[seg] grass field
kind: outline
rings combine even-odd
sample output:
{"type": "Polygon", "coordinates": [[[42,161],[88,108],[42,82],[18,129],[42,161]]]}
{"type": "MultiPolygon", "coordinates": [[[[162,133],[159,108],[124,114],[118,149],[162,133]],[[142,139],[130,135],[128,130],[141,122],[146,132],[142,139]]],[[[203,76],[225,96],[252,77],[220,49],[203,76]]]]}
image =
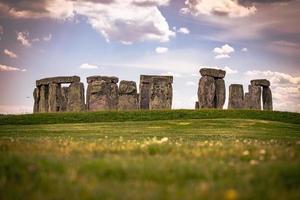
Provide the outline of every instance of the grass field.
{"type": "Polygon", "coordinates": [[[294,113],[251,111],[231,111],[211,110],[201,111],[176,110],[172,111],[71,113],[23,115],[17,116],[0,116],[0,199],[181,199],[300,199],[300,114],[294,113]]]}

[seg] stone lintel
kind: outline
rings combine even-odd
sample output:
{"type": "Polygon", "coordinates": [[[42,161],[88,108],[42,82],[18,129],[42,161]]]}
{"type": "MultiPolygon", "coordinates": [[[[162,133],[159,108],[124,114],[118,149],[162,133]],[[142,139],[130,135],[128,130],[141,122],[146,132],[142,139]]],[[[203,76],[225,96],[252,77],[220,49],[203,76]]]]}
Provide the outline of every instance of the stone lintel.
{"type": "Polygon", "coordinates": [[[151,75],[140,75],[140,82],[143,83],[150,83],[152,82],[154,78],[158,80],[158,78],[162,80],[166,81],[172,84],[173,82],[173,76],[167,76],[151,75]]]}
{"type": "Polygon", "coordinates": [[[206,68],[201,68],[200,71],[201,76],[208,76],[216,78],[224,78],[226,74],[226,71],[220,69],[206,68]]]}
{"type": "Polygon", "coordinates": [[[119,81],[118,77],[110,76],[89,76],[91,77],[87,77],[87,83],[89,84],[96,81],[103,81],[111,83],[118,83],[119,81]]]}
{"type": "Polygon", "coordinates": [[[52,77],[41,79],[36,81],[36,86],[47,85],[48,85],[52,83],[56,84],[69,83],[80,82],[80,77],[78,76],[59,76],[57,77],[52,77]]]}
{"type": "Polygon", "coordinates": [[[266,79],[254,79],[256,80],[251,80],[251,84],[252,86],[256,86],[269,87],[270,85],[270,81],[269,81],[266,79]]]}

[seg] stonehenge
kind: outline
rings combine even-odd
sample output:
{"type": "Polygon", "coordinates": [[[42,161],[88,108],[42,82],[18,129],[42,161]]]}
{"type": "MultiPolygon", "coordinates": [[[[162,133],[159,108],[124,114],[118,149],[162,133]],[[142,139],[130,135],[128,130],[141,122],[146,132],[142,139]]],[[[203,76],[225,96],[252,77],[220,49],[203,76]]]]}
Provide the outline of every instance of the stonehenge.
{"type": "Polygon", "coordinates": [[[141,75],[140,78],[140,86],[139,84],[140,92],[139,99],[140,109],[148,109],[152,110],[161,109],[171,109],[172,105],[173,92],[172,85],[173,81],[173,77],[171,76],[163,76],[145,75],[141,75]]]}
{"type": "Polygon", "coordinates": [[[54,77],[42,79],[36,81],[36,87],[33,92],[34,100],[34,106],[33,113],[41,112],[39,113],[50,112],[62,112],[64,111],[77,112],[85,110],[84,95],[84,88],[83,83],[80,83],[80,77],[76,76],[67,76],[63,77],[54,77]],[[70,87],[61,87],[61,84],[70,84],[70,87]]]}
{"type": "Polygon", "coordinates": [[[33,92],[34,102],[33,111],[34,113],[57,112],[69,112],[92,111],[130,110],[147,109],[155,110],[158,109],[171,109],[172,105],[173,91],[172,90],[173,77],[171,76],[141,75],[140,88],[140,95],[138,94],[136,82],[122,80],[118,86],[119,79],[117,77],[101,76],[91,76],[87,78],[86,103],[85,101],[84,84],[80,82],[80,77],[76,76],[60,77],[54,77],[42,79],[36,81],[36,87],[33,92]],[[67,87],[62,87],[62,84],[71,84],[67,87]]]}
{"type": "Polygon", "coordinates": [[[200,78],[198,86],[198,105],[195,106],[201,109],[202,108],[215,108],[222,109],[224,105],[226,97],[226,93],[225,82],[223,78],[225,77],[226,73],[224,70],[205,68],[200,69],[201,78],[200,78]]]}
{"type": "Polygon", "coordinates": [[[272,111],[273,110],[272,93],[270,87],[270,83],[268,80],[264,79],[257,79],[249,81],[252,83],[248,86],[248,91],[244,95],[243,90],[243,86],[241,85],[234,84],[230,85],[229,92],[229,97],[228,108],[231,109],[241,109],[260,110],[262,110],[260,109],[272,111]],[[263,102],[263,106],[262,108],[262,104],[263,102]]]}
{"type": "MultiPolygon", "coordinates": [[[[145,75],[140,75],[139,92],[135,81],[122,80],[119,84],[119,78],[112,76],[93,76],[87,77],[87,83],[86,96],[84,85],[78,76],[64,76],[45,78],[36,81],[36,86],[33,92],[34,103],[33,108],[33,113],[60,112],[102,111],[114,111],[140,110],[152,110],[171,109],[173,98],[173,76],[145,75]],[[66,88],[65,84],[70,84],[66,88]]],[[[272,111],[273,107],[272,92],[270,88],[270,81],[263,79],[254,79],[248,87],[248,92],[244,93],[243,85],[239,84],[231,84],[229,88],[228,109],[236,109],[267,110],[272,111]]],[[[198,86],[198,101],[195,102],[195,109],[223,109],[226,97],[225,77],[226,71],[218,69],[203,68],[199,71],[201,75],[198,86]]]]}

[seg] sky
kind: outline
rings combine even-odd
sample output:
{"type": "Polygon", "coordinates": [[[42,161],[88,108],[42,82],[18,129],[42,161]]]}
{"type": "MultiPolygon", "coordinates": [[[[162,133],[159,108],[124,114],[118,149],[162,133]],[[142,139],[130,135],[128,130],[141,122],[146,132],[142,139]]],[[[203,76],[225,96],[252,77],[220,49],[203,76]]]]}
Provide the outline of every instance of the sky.
{"type": "MultiPolygon", "coordinates": [[[[35,80],[47,77],[58,76],[70,76],[77,75],[81,77],[81,81],[87,86],[86,77],[93,75],[117,76],[121,80],[135,80],[139,85],[139,78],[140,74],[170,75],[174,76],[173,93],[173,109],[185,108],[189,109],[194,108],[197,98],[198,82],[200,78],[199,70],[203,67],[217,68],[227,70],[225,80],[228,99],[228,89],[230,84],[243,84],[246,93],[251,79],[266,78],[270,80],[273,97],[274,110],[300,112],[300,28],[299,24],[300,12],[300,0],[0,0],[0,113],[32,113],[33,99],[32,95],[35,85],[35,80]]],[[[226,100],[224,108],[228,108],[226,100]]]]}

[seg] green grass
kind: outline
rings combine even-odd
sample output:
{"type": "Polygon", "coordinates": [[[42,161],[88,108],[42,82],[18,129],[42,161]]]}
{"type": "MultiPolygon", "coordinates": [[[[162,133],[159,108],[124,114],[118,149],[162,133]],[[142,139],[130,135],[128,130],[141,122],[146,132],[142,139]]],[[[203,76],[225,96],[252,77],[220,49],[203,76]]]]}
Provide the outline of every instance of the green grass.
{"type": "Polygon", "coordinates": [[[82,113],[42,114],[15,116],[0,116],[0,165],[0,199],[300,199],[300,115],[296,113],[266,112],[250,111],[222,111],[218,110],[202,111],[179,110],[178,111],[110,112],[82,113]]]}

